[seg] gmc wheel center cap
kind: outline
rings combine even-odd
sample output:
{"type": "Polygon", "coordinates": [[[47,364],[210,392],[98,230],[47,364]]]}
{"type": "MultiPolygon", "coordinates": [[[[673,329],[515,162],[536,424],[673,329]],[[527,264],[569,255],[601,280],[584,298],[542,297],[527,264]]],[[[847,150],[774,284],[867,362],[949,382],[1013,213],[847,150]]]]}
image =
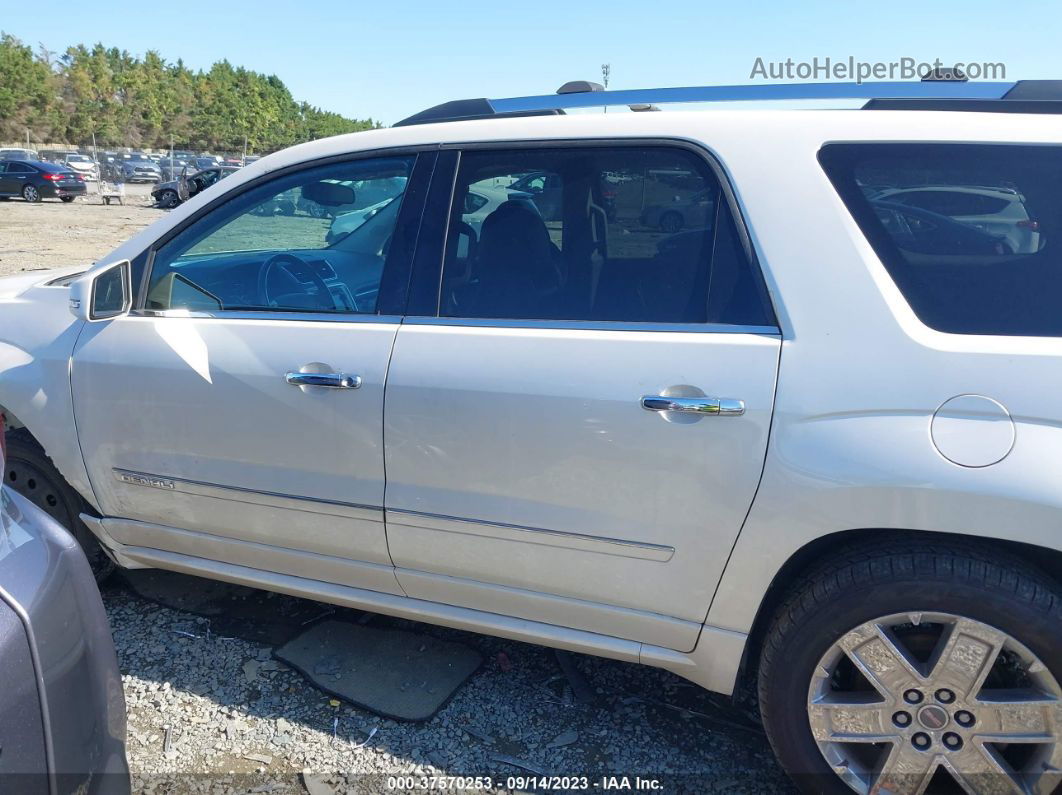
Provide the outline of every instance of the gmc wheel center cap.
{"type": "Polygon", "coordinates": [[[922,727],[931,730],[938,730],[943,728],[949,723],[949,716],[946,710],[939,706],[933,705],[927,705],[920,710],[917,714],[918,720],[922,727]]]}

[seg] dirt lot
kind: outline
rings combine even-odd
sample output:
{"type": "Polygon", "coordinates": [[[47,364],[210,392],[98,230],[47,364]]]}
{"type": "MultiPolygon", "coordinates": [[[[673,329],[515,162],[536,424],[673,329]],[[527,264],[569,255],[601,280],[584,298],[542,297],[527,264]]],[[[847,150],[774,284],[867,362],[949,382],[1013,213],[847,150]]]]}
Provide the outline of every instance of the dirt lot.
{"type": "Polygon", "coordinates": [[[21,271],[91,263],[111,250],[124,240],[165,213],[150,206],[150,187],[146,185],[128,185],[125,205],[103,205],[98,196],[91,195],[68,204],[52,199],[34,205],[15,199],[0,203],[0,276],[21,271]]]}
{"type": "MultiPolygon", "coordinates": [[[[387,775],[492,776],[496,790],[505,789],[509,775],[587,775],[590,789],[609,775],[657,779],[666,792],[778,793],[790,790],[755,719],[672,675],[640,666],[574,655],[565,662],[548,649],[324,606],[247,589],[224,593],[211,606],[185,604],[183,594],[202,594],[209,586],[192,578],[176,578],[165,599],[137,586],[136,574],[115,576],[103,590],[116,641],[129,714],[129,754],[136,792],[387,792],[387,775]],[[432,718],[422,722],[395,721],[332,697],[273,656],[278,644],[325,618],[459,642],[479,651],[485,661],[432,718]]],[[[145,188],[134,189],[126,206],[101,206],[91,198],[68,205],[53,201],[35,205],[14,201],[0,203],[0,274],[91,262],[164,212],[147,206],[145,188]]]]}

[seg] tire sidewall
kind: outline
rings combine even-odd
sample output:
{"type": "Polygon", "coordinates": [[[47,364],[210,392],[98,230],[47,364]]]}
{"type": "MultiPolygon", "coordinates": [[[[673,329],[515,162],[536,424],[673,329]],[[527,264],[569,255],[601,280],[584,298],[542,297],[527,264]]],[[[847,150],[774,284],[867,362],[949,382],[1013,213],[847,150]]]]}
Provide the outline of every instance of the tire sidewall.
{"type": "Polygon", "coordinates": [[[97,581],[103,581],[115,566],[103,551],[95,537],[80,519],[80,515],[87,507],[83,499],[64,479],[45,452],[35,443],[22,438],[19,433],[8,433],[7,438],[7,458],[2,476],[4,484],[21,494],[26,495],[8,480],[8,467],[12,461],[22,461],[31,465],[50,481],[67,517],[66,521],[51,516],[74,537],[86,555],[97,581]]]}
{"type": "Polygon", "coordinates": [[[980,584],[949,580],[927,583],[924,578],[896,580],[851,588],[834,600],[828,609],[807,612],[795,623],[786,628],[785,639],[774,655],[782,662],[761,673],[761,696],[764,706],[763,715],[774,750],[788,772],[804,791],[847,793],[852,792],[830,768],[813,738],[807,716],[807,697],[813,671],[830,646],[848,632],[866,622],[892,614],[911,612],[933,612],[952,613],[983,622],[1003,631],[1024,645],[1045,663],[1056,678],[1062,681],[1062,647],[1057,640],[1058,614],[1036,610],[1016,595],[988,589],[980,584]]]}
{"type": "Polygon", "coordinates": [[[24,200],[31,203],[36,203],[41,201],[41,196],[39,190],[35,187],[31,185],[28,185],[23,188],[22,193],[24,200]]]}

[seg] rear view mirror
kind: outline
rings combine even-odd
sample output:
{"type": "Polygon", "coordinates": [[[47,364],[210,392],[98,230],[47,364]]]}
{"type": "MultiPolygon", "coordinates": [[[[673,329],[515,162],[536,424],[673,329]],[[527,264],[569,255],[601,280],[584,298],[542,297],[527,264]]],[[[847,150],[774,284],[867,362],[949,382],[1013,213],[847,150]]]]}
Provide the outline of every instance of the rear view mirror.
{"type": "Polygon", "coordinates": [[[303,186],[302,191],[303,198],[324,206],[340,206],[353,204],[355,200],[355,191],[351,186],[322,181],[303,186]]]}
{"type": "Polygon", "coordinates": [[[74,282],[70,288],[70,309],[76,316],[87,321],[99,321],[122,315],[129,311],[132,299],[131,288],[130,261],[122,260],[102,270],[74,282]]]}

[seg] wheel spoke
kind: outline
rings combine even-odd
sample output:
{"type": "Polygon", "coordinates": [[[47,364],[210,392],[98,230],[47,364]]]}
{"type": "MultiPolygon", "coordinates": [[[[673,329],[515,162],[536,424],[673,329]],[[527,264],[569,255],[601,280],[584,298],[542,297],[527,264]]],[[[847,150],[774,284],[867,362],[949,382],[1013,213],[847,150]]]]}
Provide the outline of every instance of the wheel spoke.
{"type": "Polygon", "coordinates": [[[1029,690],[1011,690],[1007,691],[984,691],[976,701],[978,718],[977,735],[991,742],[1054,742],[1054,737],[1062,723],[1062,701],[1058,697],[1029,690]]]}
{"type": "Polygon", "coordinates": [[[981,623],[959,618],[948,630],[943,645],[931,662],[929,678],[934,687],[948,687],[962,698],[971,699],[976,696],[1003,646],[1007,635],[981,623]]]}
{"type": "Polygon", "coordinates": [[[866,624],[849,633],[841,639],[840,644],[844,651],[854,664],[889,703],[894,703],[900,694],[911,682],[923,679],[915,663],[897,643],[892,636],[876,624],[866,624]]]}
{"type": "Polygon", "coordinates": [[[894,745],[870,789],[870,795],[919,795],[924,791],[939,763],[938,759],[934,754],[919,751],[906,742],[899,742],[894,745]]]}
{"type": "Polygon", "coordinates": [[[842,703],[834,701],[820,701],[809,704],[809,719],[816,741],[839,742],[861,742],[874,743],[888,741],[896,736],[896,731],[892,728],[888,708],[880,702],[872,703],[862,703],[856,700],[847,700],[842,703]]]}
{"type": "Polygon", "coordinates": [[[1014,776],[1008,765],[989,748],[975,742],[967,745],[962,751],[948,755],[945,761],[946,767],[958,784],[970,795],[1026,795],[1030,792],[1021,781],[1014,776]]]}

